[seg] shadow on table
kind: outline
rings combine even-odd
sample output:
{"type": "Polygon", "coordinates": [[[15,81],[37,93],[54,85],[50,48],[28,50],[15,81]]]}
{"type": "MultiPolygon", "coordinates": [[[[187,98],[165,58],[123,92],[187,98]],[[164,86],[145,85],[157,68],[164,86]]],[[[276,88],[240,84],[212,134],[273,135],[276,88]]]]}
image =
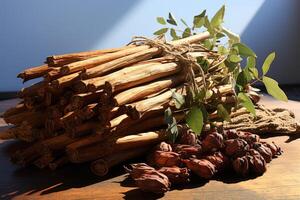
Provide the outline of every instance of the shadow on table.
{"type": "Polygon", "coordinates": [[[119,166],[119,169],[114,170],[107,176],[99,178],[92,173],[89,168],[89,164],[73,164],[67,165],[54,171],[47,169],[39,169],[34,166],[24,167],[26,168],[21,168],[11,163],[9,158],[12,152],[17,148],[24,145],[24,143],[12,141],[6,141],[0,145],[0,169],[1,173],[0,186],[0,198],[8,198],[22,194],[29,195],[39,192],[42,195],[65,190],[72,188],[79,188],[83,187],[105,180],[121,175],[124,171],[119,166]]]}
{"type": "Polygon", "coordinates": [[[285,142],[285,143],[289,143],[294,141],[300,138],[300,134],[299,133],[297,134],[289,134],[273,133],[267,133],[265,134],[260,136],[260,138],[264,139],[268,138],[277,137],[284,136],[288,136],[288,138],[285,142]]]}
{"type": "MultiPolygon", "coordinates": [[[[124,198],[124,199],[128,200],[133,199],[137,199],[135,198],[139,197],[139,199],[148,200],[149,198],[149,200],[162,198],[165,195],[161,194],[155,194],[147,192],[144,192],[137,188],[135,188],[133,189],[123,193],[125,195],[124,198]]],[[[187,189],[198,188],[203,186],[207,183],[209,182],[209,181],[201,179],[193,178],[190,183],[183,185],[179,185],[171,188],[171,190],[182,190],[187,189]]],[[[136,187],[135,183],[134,182],[131,178],[128,177],[123,180],[124,181],[119,182],[122,187],[136,187]]]]}
{"type": "MultiPolygon", "coordinates": [[[[140,198],[138,199],[149,200],[147,199],[152,200],[161,198],[165,195],[161,194],[156,194],[145,192],[142,191],[137,188],[133,189],[123,193],[125,195],[123,199],[129,200],[133,199],[137,199],[138,196],[140,198]]],[[[238,175],[230,171],[226,171],[223,175],[217,175],[218,179],[212,179],[218,181],[228,184],[233,184],[257,178],[259,176],[247,176],[246,178],[238,176],[238,175]]],[[[185,185],[177,186],[171,188],[171,191],[178,190],[191,189],[198,188],[202,187],[208,183],[209,183],[209,180],[200,179],[200,178],[195,175],[190,176],[192,177],[191,182],[185,185]]],[[[136,187],[134,181],[128,177],[119,183],[123,187],[136,187]]]]}

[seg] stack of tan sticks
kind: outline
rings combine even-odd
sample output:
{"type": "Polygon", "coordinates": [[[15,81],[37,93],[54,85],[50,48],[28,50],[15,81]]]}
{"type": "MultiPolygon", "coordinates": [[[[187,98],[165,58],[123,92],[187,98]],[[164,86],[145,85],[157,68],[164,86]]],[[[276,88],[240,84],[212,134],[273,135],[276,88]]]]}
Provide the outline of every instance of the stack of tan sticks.
{"type": "MultiPolygon", "coordinates": [[[[102,164],[107,168],[134,157],[140,156],[155,144],[167,138],[168,134],[165,130],[164,112],[166,108],[176,109],[172,100],[172,96],[175,91],[184,93],[186,80],[182,65],[172,56],[165,54],[162,49],[154,46],[132,44],[119,48],[109,49],[59,55],[47,57],[45,64],[40,66],[27,69],[17,76],[25,81],[42,77],[42,80],[20,91],[18,96],[22,99],[19,104],[5,112],[3,116],[6,122],[15,125],[0,134],[0,139],[10,139],[15,138],[30,142],[29,146],[16,152],[12,157],[13,162],[24,166],[33,164],[41,168],[49,167],[54,169],[63,165],[68,162],[79,163],[101,160],[102,164]]],[[[215,85],[211,86],[212,97],[230,103],[235,102],[232,85],[215,85]]],[[[175,46],[197,43],[208,38],[210,33],[206,32],[169,43],[175,46]]],[[[220,68],[214,66],[206,76],[206,84],[210,84],[209,78],[216,73],[222,74],[220,68]]],[[[204,56],[209,56],[211,52],[204,50],[200,52],[189,52],[191,57],[204,56]]],[[[179,121],[183,120],[185,112],[175,112],[174,117],[179,121]]],[[[203,76],[196,73],[196,81],[201,87],[203,76]]]]}

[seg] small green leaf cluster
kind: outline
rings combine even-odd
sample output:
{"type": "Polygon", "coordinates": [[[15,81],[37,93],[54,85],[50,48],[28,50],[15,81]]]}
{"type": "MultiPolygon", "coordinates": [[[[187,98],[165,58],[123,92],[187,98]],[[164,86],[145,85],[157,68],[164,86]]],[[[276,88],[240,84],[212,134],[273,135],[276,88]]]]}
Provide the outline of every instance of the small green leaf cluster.
{"type": "Polygon", "coordinates": [[[193,24],[194,25],[190,26],[188,24],[184,19],[180,19],[180,23],[178,22],[177,21],[175,17],[170,13],[168,14],[168,18],[166,19],[163,17],[157,17],[156,19],[159,24],[164,25],[164,27],[154,32],[154,35],[159,35],[166,34],[168,31],[173,41],[174,40],[178,40],[179,39],[188,37],[194,34],[196,34],[195,30],[200,28],[204,26],[205,22],[206,17],[207,18],[206,14],[206,10],[205,10],[198,15],[194,16],[193,24]],[[183,30],[177,29],[180,25],[184,26],[183,30]],[[171,25],[171,27],[167,27],[167,25],[171,25]]]}

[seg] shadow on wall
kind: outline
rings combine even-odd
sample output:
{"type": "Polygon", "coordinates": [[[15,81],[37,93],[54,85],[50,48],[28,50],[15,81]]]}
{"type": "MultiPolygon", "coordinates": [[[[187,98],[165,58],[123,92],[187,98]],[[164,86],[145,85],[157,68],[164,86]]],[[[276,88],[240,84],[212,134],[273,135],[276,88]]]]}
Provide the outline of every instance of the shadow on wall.
{"type": "Polygon", "coordinates": [[[258,54],[258,66],[260,66],[267,55],[273,51],[276,51],[276,58],[273,64],[269,75],[277,80],[281,84],[300,84],[300,80],[299,76],[300,72],[300,62],[298,59],[300,55],[300,42],[298,32],[300,29],[300,11],[299,13],[300,4],[300,0],[289,0],[285,1],[279,0],[266,0],[249,24],[242,35],[242,40],[252,48],[258,54]]]}
{"type": "Polygon", "coordinates": [[[112,1],[102,1],[94,0],[84,1],[84,7],[82,1],[78,0],[67,0],[63,1],[57,0],[47,1],[25,0],[27,1],[9,0],[1,0],[0,5],[0,22],[1,26],[0,33],[0,58],[1,62],[0,67],[1,71],[0,76],[0,91],[13,90],[17,90],[22,86],[20,80],[17,85],[15,75],[28,66],[40,65],[48,55],[79,51],[89,50],[94,46],[95,42],[99,42],[99,37],[103,36],[118,23],[118,21],[138,3],[138,0],[132,0],[112,1]]]}

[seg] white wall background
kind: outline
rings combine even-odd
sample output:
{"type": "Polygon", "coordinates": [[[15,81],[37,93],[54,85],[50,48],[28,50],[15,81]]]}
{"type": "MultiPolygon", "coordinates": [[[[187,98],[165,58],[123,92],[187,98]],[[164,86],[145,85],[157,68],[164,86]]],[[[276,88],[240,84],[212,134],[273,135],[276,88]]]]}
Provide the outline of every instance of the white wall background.
{"type": "Polygon", "coordinates": [[[226,4],[225,26],[242,35],[242,38],[256,51],[261,59],[274,49],[278,53],[278,58],[273,69],[273,75],[282,83],[300,83],[298,75],[292,72],[295,68],[299,74],[300,70],[299,62],[295,59],[299,53],[300,45],[296,38],[299,17],[296,11],[300,1],[294,0],[187,0],[110,0],[103,1],[95,0],[5,0],[0,0],[0,91],[12,91],[22,88],[22,82],[15,78],[16,74],[27,67],[41,64],[48,55],[102,48],[116,47],[128,43],[132,36],[138,35],[151,36],[154,31],[160,27],[155,20],[157,16],[167,16],[168,12],[172,12],[178,19],[183,18],[192,23],[192,17],[204,9],[211,15],[217,11],[222,5],[226,4]]]}

